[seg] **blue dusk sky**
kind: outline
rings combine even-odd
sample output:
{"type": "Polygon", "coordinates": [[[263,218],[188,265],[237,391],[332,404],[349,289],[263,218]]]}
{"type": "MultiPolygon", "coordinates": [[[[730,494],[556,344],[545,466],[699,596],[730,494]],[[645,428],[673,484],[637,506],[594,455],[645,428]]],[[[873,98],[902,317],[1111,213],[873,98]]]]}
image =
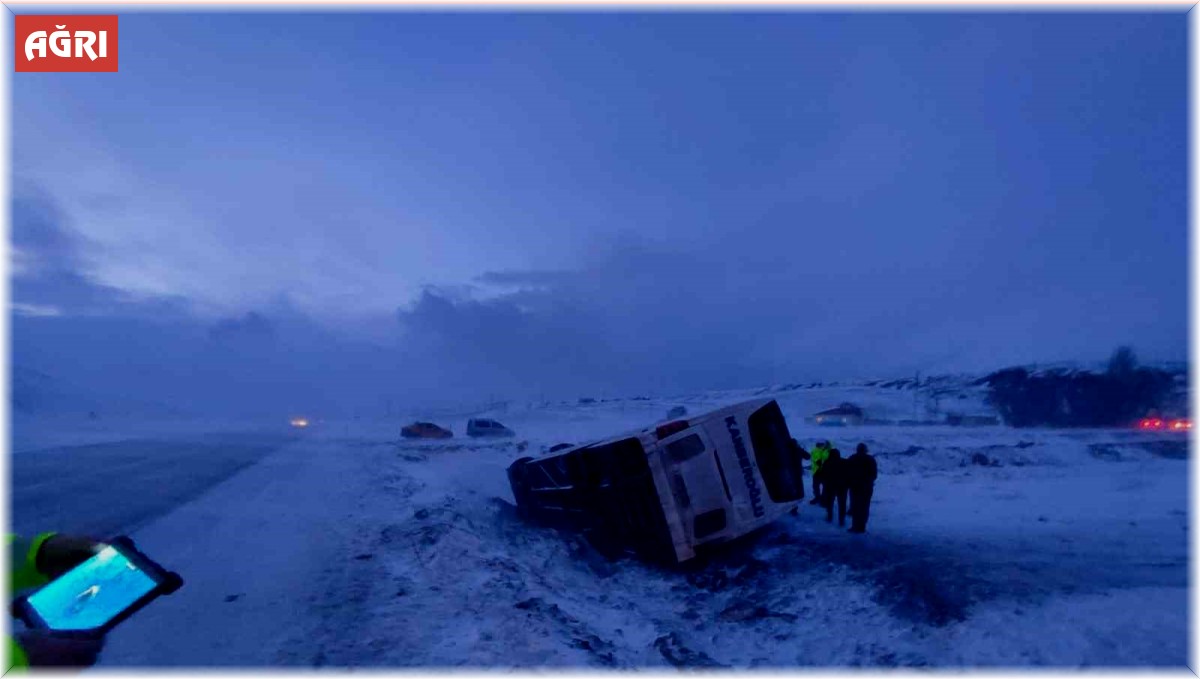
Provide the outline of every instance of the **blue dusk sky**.
{"type": "Polygon", "coordinates": [[[1023,362],[1103,359],[1119,344],[1131,344],[1145,361],[1187,359],[1187,20],[1184,12],[1110,13],[644,12],[128,13],[120,10],[120,72],[113,74],[12,74],[12,283],[14,364],[96,396],[213,412],[351,410],[391,399],[407,404],[508,397],[656,393],[786,382],[988,370],[1023,362]]]}

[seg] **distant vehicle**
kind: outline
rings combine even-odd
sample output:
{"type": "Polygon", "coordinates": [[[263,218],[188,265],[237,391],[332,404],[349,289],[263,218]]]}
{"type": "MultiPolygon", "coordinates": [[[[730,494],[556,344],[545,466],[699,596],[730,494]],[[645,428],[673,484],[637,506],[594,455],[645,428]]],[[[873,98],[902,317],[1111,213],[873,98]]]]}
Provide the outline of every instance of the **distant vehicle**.
{"type": "Polygon", "coordinates": [[[290,425],[294,428],[307,428],[310,424],[309,419],[301,417],[297,417],[290,420],[290,425]]]}
{"type": "Polygon", "coordinates": [[[1156,417],[1142,419],[1138,424],[1138,428],[1142,430],[1155,431],[1189,431],[1193,428],[1190,420],[1186,418],[1174,419],[1170,420],[1156,417]]]}
{"type": "Polygon", "coordinates": [[[687,412],[686,407],[682,406],[677,406],[670,409],[667,414],[667,419],[675,419],[680,418],[686,416],[687,412]]]}
{"type": "Polygon", "coordinates": [[[445,439],[454,436],[451,431],[429,422],[416,422],[402,428],[401,435],[406,438],[445,439]]]}
{"type": "Polygon", "coordinates": [[[467,425],[467,435],[474,437],[492,437],[499,436],[501,437],[514,436],[515,432],[502,424],[494,420],[482,418],[469,419],[467,425]]]}
{"type": "Polygon", "coordinates": [[[548,526],[581,530],[595,546],[611,555],[630,554],[652,561],[675,564],[691,560],[697,553],[759,529],[792,510],[804,496],[801,461],[791,444],[791,436],[776,400],[762,398],[725,407],[685,420],[678,420],[583,445],[569,447],[537,458],[525,457],[514,461],[506,470],[520,516],[548,526]]]}
{"type": "Polygon", "coordinates": [[[851,403],[842,403],[838,407],[817,413],[813,417],[815,424],[823,426],[855,426],[863,424],[865,419],[864,411],[859,407],[851,403]]]}

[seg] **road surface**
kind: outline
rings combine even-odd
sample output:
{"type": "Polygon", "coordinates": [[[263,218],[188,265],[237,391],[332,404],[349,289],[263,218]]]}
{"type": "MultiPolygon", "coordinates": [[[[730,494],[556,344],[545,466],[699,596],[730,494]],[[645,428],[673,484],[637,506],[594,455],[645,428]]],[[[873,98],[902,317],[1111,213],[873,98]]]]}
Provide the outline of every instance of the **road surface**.
{"type": "Polygon", "coordinates": [[[11,456],[12,492],[12,527],[21,535],[50,530],[103,537],[127,533],[202,495],[209,489],[261,460],[264,456],[289,442],[290,438],[282,435],[233,434],[197,436],[179,439],[131,440],[20,452],[11,456]]]}

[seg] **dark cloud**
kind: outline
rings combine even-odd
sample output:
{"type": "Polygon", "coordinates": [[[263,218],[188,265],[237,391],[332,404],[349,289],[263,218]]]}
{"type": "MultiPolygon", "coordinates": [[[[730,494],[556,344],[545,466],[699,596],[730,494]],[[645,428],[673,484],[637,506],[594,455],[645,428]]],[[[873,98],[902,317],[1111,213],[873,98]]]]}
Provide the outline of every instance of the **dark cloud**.
{"type": "Polygon", "coordinates": [[[756,360],[753,351],[767,339],[773,339],[793,326],[796,300],[790,292],[781,295],[768,287],[731,279],[728,264],[638,241],[622,245],[614,244],[585,269],[546,276],[541,272],[507,272],[502,280],[528,284],[518,290],[487,298],[471,298],[428,290],[398,315],[409,339],[427,351],[435,365],[471,365],[493,377],[506,378],[506,388],[561,393],[595,390],[641,390],[668,391],[709,386],[734,386],[771,378],[775,367],[756,360]],[[740,297],[742,290],[755,297],[740,297]]]}
{"type": "MultiPolygon", "coordinates": [[[[1043,242],[1023,250],[1020,231],[1012,229],[1004,250],[953,248],[953,236],[930,232],[828,229],[818,225],[788,229],[769,219],[730,237],[697,238],[682,246],[633,238],[624,243],[611,240],[579,271],[494,273],[480,279],[508,284],[508,291],[485,298],[428,290],[399,316],[408,338],[422,345],[428,365],[470,365],[479,379],[500,379],[506,387],[568,392],[590,389],[672,391],[810,379],[833,379],[947,371],[984,371],[1010,364],[1051,360],[1098,360],[1127,338],[1131,322],[1164,329],[1174,324],[1177,334],[1158,333],[1139,342],[1147,354],[1165,360],[1185,352],[1186,315],[1181,308],[1164,316],[1156,306],[1127,305],[1111,314],[1109,300],[1130,299],[1129,284],[1120,273],[1132,264],[1097,258],[1095,250],[1069,241],[1043,242]],[[881,259],[886,251],[909,256],[881,259]]],[[[1167,275],[1181,280],[1182,265],[1167,275]]],[[[1175,295],[1167,287],[1153,294],[1175,295]]]]}
{"type": "MultiPolygon", "coordinates": [[[[786,229],[784,218],[767,214],[733,235],[721,233],[674,242],[623,232],[598,242],[582,265],[572,270],[491,271],[476,277],[477,286],[428,287],[397,312],[395,332],[368,342],[354,323],[332,323],[307,316],[286,296],[261,309],[213,319],[201,316],[187,299],[134,297],[91,278],[84,255],[92,245],[71,231],[52,201],[33,193],[14,203],[14,243],[34,264],[14,279],[14,302],[61,309],[60,316],[18,315],[12,328],[16,365],[68,379],[102,401],[168,404],[171,409],[195,413],[379,412],[384,402],[411,407],[454,402],[480,402],[496,397],[572,397],[589,394],[667,393],[809,379],[839,379],[961,369],[980,370],[1035,360],[1103,358],[1117,343],[1148,344],[1128,335],[1131,321],[1162,328],[1178,319],[1178,337],[1186,338],[1186,314],[1165,313],[1152,301],[1171,291],[1162,284],[1181,274],[1170,269],[1132,278],[1124,260],[1081,253],[1069,242],[1036,243],[1037,229],[1009,229],[1003,245],[1034,248],[996,260],[996,249],[960,249],[949,257],[937,232],[889,233],[849,225],[841,230],[814,223],[786,229]],[[1129,299],[1138,285],[1149,303],[1098,316],[1113,298],[1129,299]],[[883,250],[908,254],[881,260],[883,250]]],[[[1172,357],[1170,342],[1150,346],[1149,357],[1172,357]]]]}
{"type": "MultiPolygon", "coordinates": [[[[136,298],[117,288],[98,282],[89,271],[85,254],[95,249],[95,244],[70,226],[64,212],[49,194],[37,187],[24,184],[15,189],[11,207],[12,225],[11,237],[14,250],[12,293],[13,302],[18,310],[29,307],[51,309],[67,314],[118,314],[140,303],[136,298]]],[[[147,303],[160,313],[181,305],[183,300],[162,298],[147,303]]]]}
{"type": "Polygon", "coordinates": [[[12,227],[11,234],[13,246],[33,261],[37,268],[72,268],[79,265],[79,253],[87,244],[81,235],[69,229],[62,211],[49,195],[37,189],[27,187],[14,192],[12,207],[12,227]]]}
{"type": "Polygon", "coordinates": [[[199,314],[191,301],[179,297],[134,295],[94,280],[85,255],[96,246],[71,229],[58,205],[47,193],[25,188],[14,197],[12,238],[22,263],[13,280],[12,357],[22,374],[42,374],[51,387],[31,389],[28,380],[21,382],[23,408],[52,410],[56,404],[88,403],[107,412],[135,411],[198,414],[267,414],[283,416],[290,412],[348,413],[375,407],[395,382],[390,376],[392,365],[375,346],[338,336],[294,308],[284,296],[266,310],[211,320],[199,314]],[[69,385],[69,397],[49,397],[59,385],[69,385]]]}

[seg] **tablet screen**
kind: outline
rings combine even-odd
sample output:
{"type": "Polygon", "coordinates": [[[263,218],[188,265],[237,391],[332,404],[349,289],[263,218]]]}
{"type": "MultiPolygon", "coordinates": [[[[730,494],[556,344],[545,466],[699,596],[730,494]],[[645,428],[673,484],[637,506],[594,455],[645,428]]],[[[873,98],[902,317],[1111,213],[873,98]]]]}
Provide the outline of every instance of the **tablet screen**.
{"type": "Polygon", "coordinates": [[[157,583],[114,548],[110,546],[28,597],[29,603],[50,629],[87,630],[101,627],[155,588],[157,583]]]}

